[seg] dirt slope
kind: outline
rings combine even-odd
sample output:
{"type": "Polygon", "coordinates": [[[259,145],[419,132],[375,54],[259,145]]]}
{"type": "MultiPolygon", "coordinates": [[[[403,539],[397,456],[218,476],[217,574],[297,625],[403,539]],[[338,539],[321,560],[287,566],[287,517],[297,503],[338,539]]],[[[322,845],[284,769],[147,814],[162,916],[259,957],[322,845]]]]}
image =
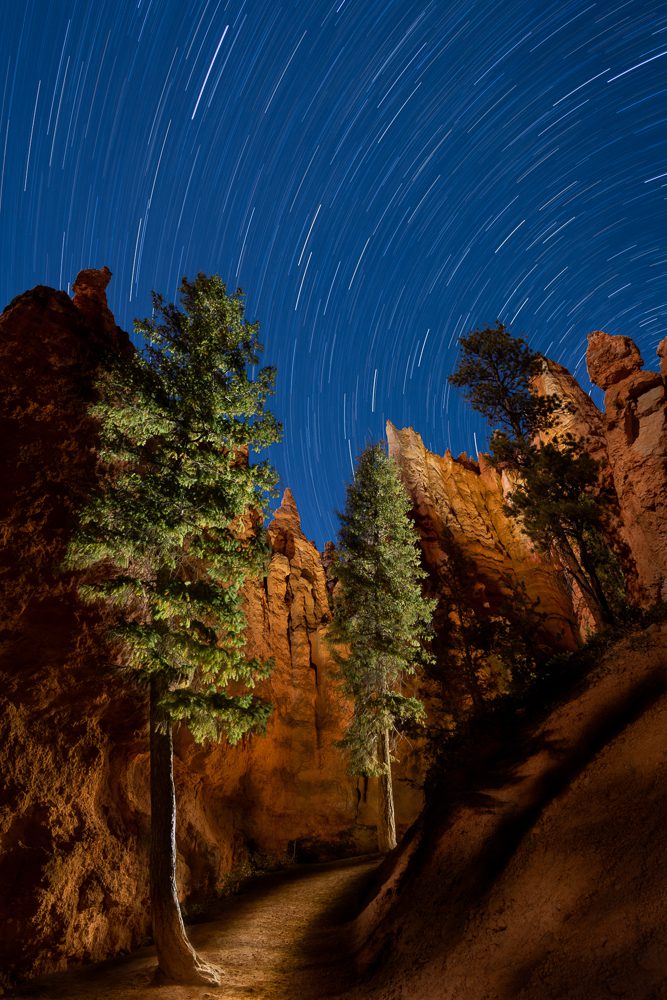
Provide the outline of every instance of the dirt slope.
{"type": "Polygon", "coordinates": [[[524,756],[515,761],[499,745],[459,805],[448,807],[446,801],[434,802],[410,840],[387,867],[382,889],[357,922],[368,981],[345,999],[402,1000],[590,1000],[621,996],[633,1000],[663,1000],[667,995],[667,927],[665,916],[667,873],[667,626],[661,625],[625,641],[606,657],[584,685],[532,732],[510,736],[514,748],[523,746],[524,756]]]}

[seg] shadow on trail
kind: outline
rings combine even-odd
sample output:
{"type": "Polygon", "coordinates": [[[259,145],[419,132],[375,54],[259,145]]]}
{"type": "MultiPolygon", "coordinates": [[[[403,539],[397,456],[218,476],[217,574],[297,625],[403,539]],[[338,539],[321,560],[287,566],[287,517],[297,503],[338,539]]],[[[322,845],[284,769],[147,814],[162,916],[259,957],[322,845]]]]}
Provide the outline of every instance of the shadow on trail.
{"type": "Polygon", "coordinates": [[[135,1000],[154,998],[161,1000],[195,1000],[212,997],[229,1000],[251,997],[274,1000],[317,1000],[346,988],[354,978],[350,957],[350,921],[357,911],[359,901],[380,859],[367,856],[347,860],[308,865],[259,876],[247,882],[237,894],[208,904],[194,924],[188,924],[188,934],[195,948],[224,971],[220,989],[169,985],[157,987],[154,978],[156,963],[154,948],[148,946],[123,957],[37,979],[17,989],[12,996],[44,1000],[135,1000]]]}
{"type": "Polygon", "coordinates": [[[299,1000],[319,1000],[345,992],[357,984],[358,971],[355,959],[357,945],[354,922],[367,900],[381,857],[354,859],[350,864],[345,876],[331,896],[330,903],[318,911],[304,930],[303,934],[295,943],[295,953],[299,955],[300,974],[299,991],[299,1000]]]}

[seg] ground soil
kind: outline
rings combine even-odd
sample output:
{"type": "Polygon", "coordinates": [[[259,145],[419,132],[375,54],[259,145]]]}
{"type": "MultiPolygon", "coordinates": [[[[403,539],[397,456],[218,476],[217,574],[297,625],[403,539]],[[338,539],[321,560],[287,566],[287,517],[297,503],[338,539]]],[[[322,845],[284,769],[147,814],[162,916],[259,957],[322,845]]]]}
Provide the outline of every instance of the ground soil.
{"type": "Polygon", "coordinates": [[[153,948],[145,948],[125,958],[46,977],[23,988],[17,996],[38,1000],[196,1000],[316,1000],[346,991],[354,982],[352,922],[379,859],[366,857],[327,864],[303,866],[251,880],[240,894],[221,901],[206,915],[214,918],[188,928],[190,939],[203,958],[223,970],[220,988],[175,986],[155,982],[156,959],[153,948]]]}
{"type": "Polygon", "coordinates": [[[474,754],[467,759],[464,784],[445,783],[431,799],[422,821],[384,865],[382,887],[355,924],[363,947],[356,958],[366,975],[344,997],[349,1000],[667,1000],[667,865],[667,624],[632,635],[613,647],[541,721],[516,719],[503,740],[487,746],[476,774],[474,754]]]}

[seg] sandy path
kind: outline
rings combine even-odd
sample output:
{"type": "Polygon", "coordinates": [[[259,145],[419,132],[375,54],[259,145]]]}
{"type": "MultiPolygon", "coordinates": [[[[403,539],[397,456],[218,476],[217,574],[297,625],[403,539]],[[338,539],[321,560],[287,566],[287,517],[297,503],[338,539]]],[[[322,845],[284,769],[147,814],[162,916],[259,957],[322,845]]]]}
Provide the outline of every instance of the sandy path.
{"type": "Polygon", "coordinates": [[[353,972],[348,958],[350,943],[348,918],[379,860],[364,858],[323,865],[309,866],[256,879],[245,891],[218,904],[214,920],[190,928],[191,941],[207,960],[223,969],[223,980],[220,988],[153,985],[155,958],[153,948],[145,948],[124,959],[45,978],[22,990],[20,996],[48,1000],[172,1000],[316,1000],[342,991],[352,985],[353,972]]]}

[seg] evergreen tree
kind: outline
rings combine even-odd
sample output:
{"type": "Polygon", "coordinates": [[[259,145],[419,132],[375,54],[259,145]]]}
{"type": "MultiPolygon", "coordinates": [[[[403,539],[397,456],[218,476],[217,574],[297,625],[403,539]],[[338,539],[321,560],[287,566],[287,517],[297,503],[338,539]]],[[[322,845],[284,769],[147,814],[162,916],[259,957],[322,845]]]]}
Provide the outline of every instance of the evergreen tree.
{"type": "Polygon", "coordinates": [[[354,713],[343,744],[349,749],[352,773],[379,778],[378,848],[384,853],[396,846],[391,767],[392,734],[412,723],[422,723],[426,715],[419,699],[403,694],[403,680],[429,659],[423,645],[430,637],[430,622],[435,602],[422,598],[421,583],[426,574],[421,568],[415,530],[408,516],[411,505],[393,462],[378,444],[365,449],[358,461],[354,481],[348,486],[345,512],[339,515],[341,523],[336,559],[336,574],[338,579],[330,637],[336,644],[333,652],[341,669],[345,690],[354,702],[354,713]]]}
{"type": "Polygon", "coordinates": [[[449,383],[463,390],[464,397],[476,411],[484,416],[495,431],[492,443],[492,451],[497,461],[505,461],[518,466],[527,460],[526,449],[530,450],[536,435],[550,427],[560,404],[555,395],[537,395],[532,388],[533,379],[542,371],[543,357],[531,349],[525,340],[514,337],[502,323],[497,322],[495,326],[474,331],[459,338],[461,354],[456,370],[449,378],[449,383]]]}
{"type": "Polygon", "coordinates": [[[448,378],[451,384],[464,390],[465,399],[492,424],[491,451],[494,463],[517,473],[517,484],[507,500],[506,512],[518,519],[537,547],[556,556],[572,579],[576,581],[594,615],[601,624],[613,620],[613,612],[601,581],[600,560],[611,567],[614,561],[602,535],[603,502],[598,489],[598,465],[570,435],[560,438],[556,435],[545,445],[544,433],[553,427],[560,404],[556,396],[536,394],[532,381],[542,371],[544,359],[520,338],[514,338],[503,324],[497,323],[495,327],[478,330],[460,338],[461,355],[456,371],[448,378]]]}
{"type": "Polygon", "coordinates": [[[229,294],[220,277],[200,275],[192,282],[182,279],[180,308],[153,294],[153,318],[135,322],[135,331],[144,338],[145,350],[111,363],[100,380],[94,413],[99,421],[101,471],[100,488],[80,516],[80,526],[68,554],[68,567],[83,571],[82,596],[112,606],[115,621],[111,634],[118,664],[149,690],[151,793],[150,889],[154,936],[161,973],[170,980],[191,983],[218,983],[218,972],[198,958],[187,938],[176,893],[175,803],[172,732],[174,722],[185,722],[197,741],[226,734],[231,743],[264,724],[271,708],[249,691],[269,668],[245,657],[242,588],[246,574],[259,568],[263,560],[262,508],[277,479],[267,463],[249,464],[249,455],[278,440],[281,429],[265,406],[274,384],[275,370],[263,367],[251,378],[247,368],[259,362],[258,325],[245,321],[242,293],[229,294]]]}
{"type": "Polygon", "coordinates": [[[532,459],[522,470],[522,477],[509,496],[506,507],[510,514],[519,518],[526,532],[541,551],[548,552],[560,559],[581,590],[590,606],[599,608],[601,620],[606,623],[613,621],[614,614],[606,589],[616,597],[620,588],[618,563],[606,544],[603,533],[603,508],[599,491],[599,465],[570,434],[535,449],[532,459]]]}
{"type": "Polygon", "coordinates": [[[438,600],[436,613],[439,653],[433,677],[442,687],[454,719],[457,723],[470,714],[480,715],[499,697],[511,690],[519,691],[534,677],[540,657],[546,658],[541,632],[545,616],[538,611],[539,602],[530,600],[523,585],[514,578],[501,578],[502,588],[490,596],[473,561],[467,558],[450,533],[446,530],[440,541],[443,557],[435,590],[438,600]]]}

